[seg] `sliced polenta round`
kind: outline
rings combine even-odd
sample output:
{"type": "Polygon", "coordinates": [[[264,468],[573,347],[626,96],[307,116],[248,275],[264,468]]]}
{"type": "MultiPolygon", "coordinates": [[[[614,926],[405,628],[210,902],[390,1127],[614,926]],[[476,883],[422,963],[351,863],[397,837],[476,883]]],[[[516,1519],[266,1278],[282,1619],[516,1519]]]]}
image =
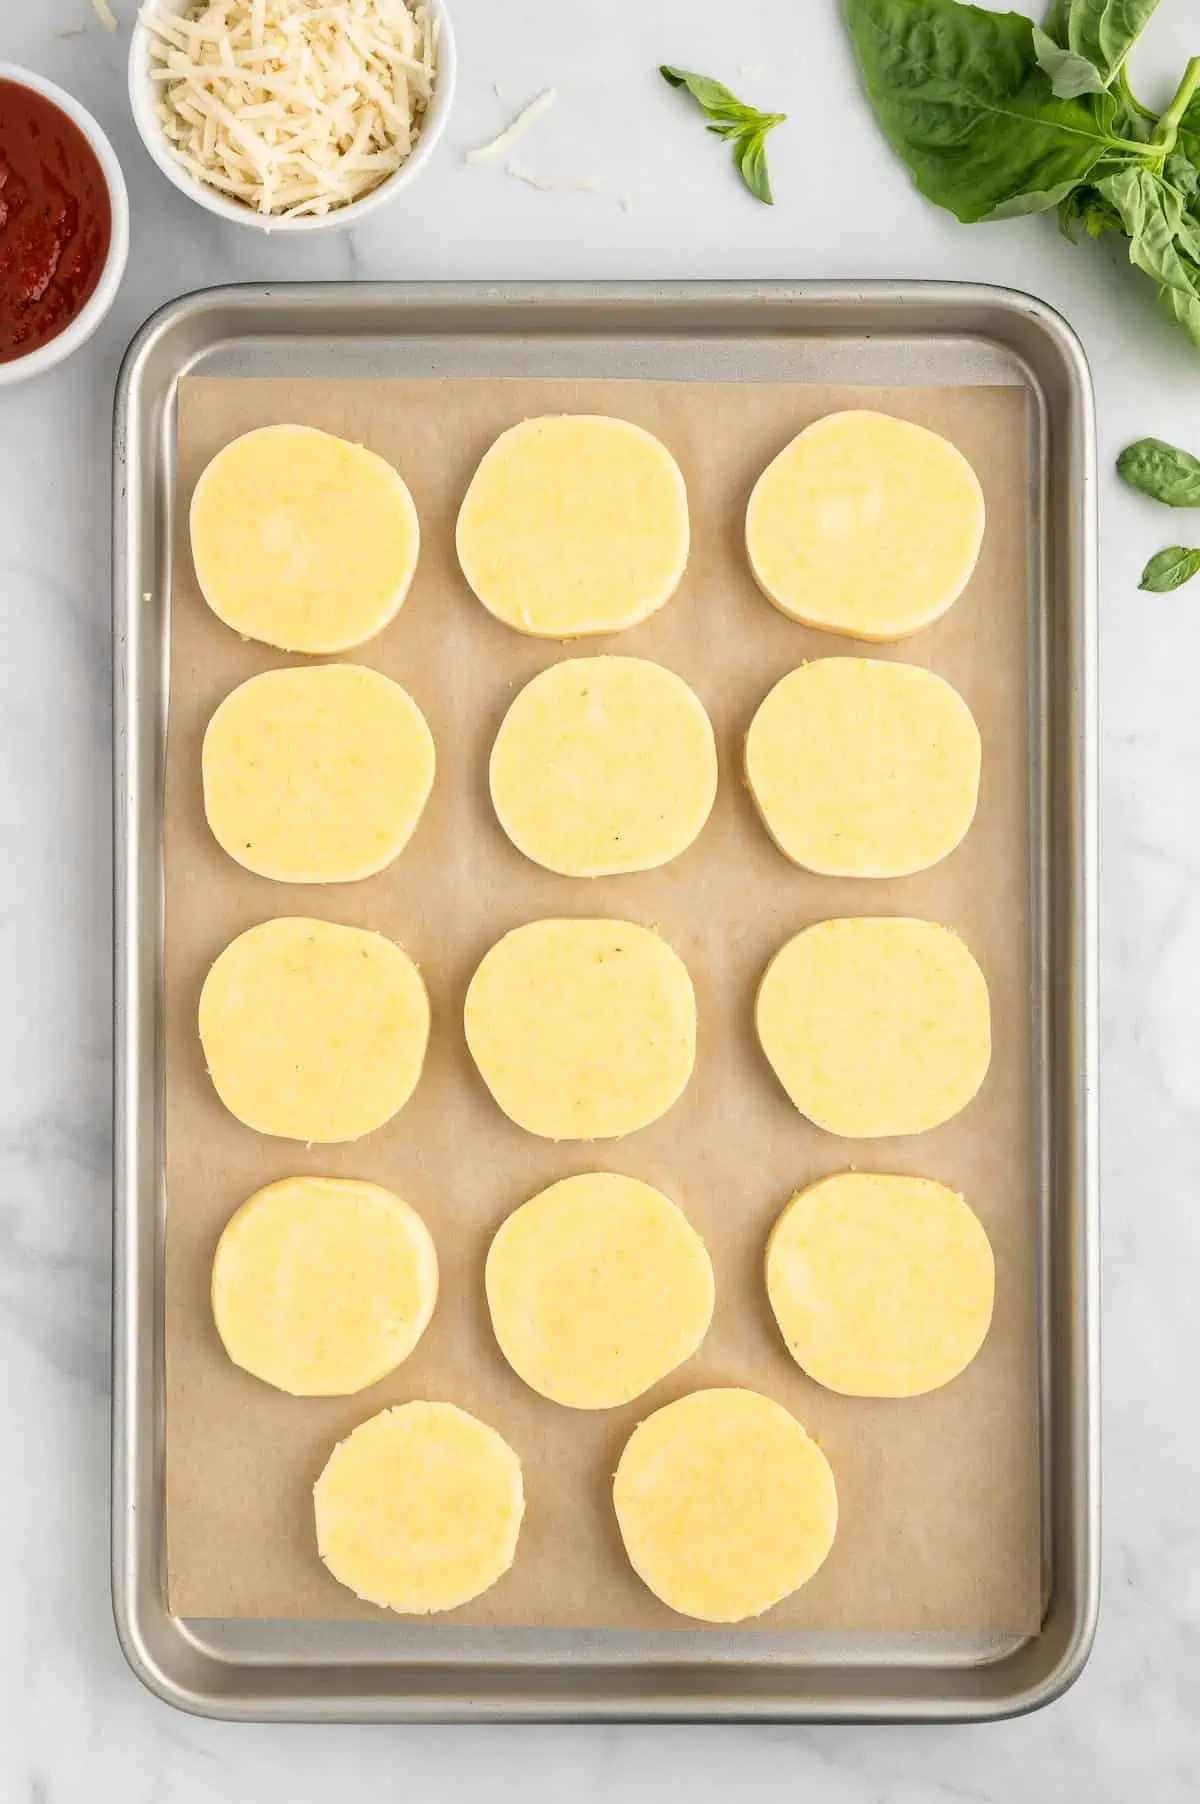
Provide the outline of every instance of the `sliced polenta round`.
{"type": "Polygon", "coordinates": [[[345,1179],[299,1176],[278,1181],[253,1194],[235,1213],[220,1236],[213,1264],[211,1297],[215,1324],[232,1361],[258,1378],[296,1396],[350,1395],[376,1382],[410,1356],[430,1319],[437,1299],[438,1267],[432,1238],[417,1212],[394,1193],[376,1184],[345,1179]]]}
{"type": "Polygon", "coordinates": [[[969,829],[977,805],[981,758],[980,734],[970,710],[957,691],[935,673],[912,665],[859,658],[825,658],[798,667],[779,681],[760,705],[746,738],[745,765],[748,786],[766,827],[781,850],[798,865],[823,875],[877,878],[904,876],[930,867],[952,851],[969,829]]]}
{"type": "Polygon", "coordinates": [[[697,1391],[657,1411],[637,1427],[621,1455],[614,1484],[614,1506],[626,1552],[636,1573],[660,1600],[682,1615],[711,1622],[735,1622],[758,1616],[806,1583],[826,1559],[836,1534],[838,1511],[835,1479],[823,1452],[790,1413],[774,1400],[752,1391],[731,1388],[697,1391]]]}
{"type": "Polygon", "coordinates": [[[963,1198],[942,1184],[923,1178],[850,1172],[829,1177],[796,1194],[777,1221],[767,1246],[766,1281],[771,1306],[789,1352],[811,1377],[827,1388],[849,1396],[908,1397],[931,1391],[954,1379],[975,1357],[990,1326],[994,1297],[994,1260],[986,1232],[963,1198]]]}
{"type": "Polygon", "coordinates": [[[695,1054],[696,1008],[693,986],[683,961],[654,931],[626,921],[607,919],[549,919],[532,922],[507,934],[485,954],[467,990],[464,1021],[468,1047],[486,1085],[503,1112],[525,1130],[551,1140],[590,1140],[627,1135],[659,1118],[679,1098],[691,1075],[695,1054]]]}
{"type": "Polygon", "coordinates": [[[651,869],[673,860],[693,842],[709,816],[717,787],[717,758],[712,727],[703,705],[681,677],[655,663],[632,657],[598,657],[565,660],[538,674],[517,696],[504,719],[490,757],[490,789],[497,816],[508,837],[532,861],[560,874],[587,878],[651,869]]]}
{"type": "Polygon", "coordinates": [[[382,1125],[408,1101],[422,1070],[430,1023],[428,996],[416,966],[400,947],[382,935],[302,916],[267,921],[241,934],[218,957],[204,982],[199,1005],[199,1032],[210,1077],[222,1102],[237,1118],[258,1132],[311,1143],[352,1141],[382,1125]]]}
{"type": "Polygon", "coordinates": [[[784,614],[811,626],[865,640],[883,641],[901,639],[938,619],[958,598],[974,570],[984,531],[984,500],[979,481],[967,460],[949,441],[921,426],[864,408],[829,414],[800,433],[767,467],[752,490],[746,518],[746,544],[752,571],[763,592],[784,614]]]}
{"type": "Polygon", "coordinates": [[[494,1429],[462,1410],[445,1402],[414,1401],[382,1412],[364,1422],[335,1447],[313,1489],[318,1554],[335,1579],[366,1601],[403,1614],[423,1615],[454,1609],[492,1587],[512,1566],[524,1512],[523,1476],[518,1456],[494,1429]]]}
{"type": "Polygon", "coordinates": [[[946,927],[919,919],[869,917],[826,920],[799,933],[774,956],[760,984],[756,1006],[756,1027],[766,1057],[796,1108],[825,1130],[850,1139],[914,1134],[934,1128],[957,1114],[979,1090],[991,1061],[990,1005],[985,977],[964,942],[946,927]]]}
{"type": "Polygon", "coordinates": [[[232,441],[210,461],[197,482],[190,508],[191,545],[197,581],[211,610],[238,634],[288,651],[317,654],[341,652],[361,644],[383,630],[404,602],[417,565],[419,525],[411,495],[399,474],[382,458],[363,447],[304,425],[285,424],[256,429],[232,441]]]}
{"type": "Polygon", "coordinates": [[[563,639],[619,631],[638,624],[666,603],[682,579],[689,550],[688,507],[683,477],[671,454],[652,434],[626,420],[601,416],[567,415],[530,418],[502,433],[483,458],[467,490],[457,521],[457,551],[463,575],[482,604],[505,624],[530,635],[563,639]]]}
{"type": "Polygon", "coordinates": [[[508,1363],[533,1390],[557,1403],[576,1409],[610,1409],[640,1395],[697,1351],[711,1320],[714,1296],[713,1270],[703,1242],[674,1203],[651,1185],[619,1174],[592,1172],[562,1180],[530,1199],[503,1222],[489,1249],[484,1279],[495,1336],[508,1363]]]}
{"type": "Polygon", "coordinates": [[[356,881],[380,871],[398,855],[412,835],[433,786],[435,745],[420,709],[403,688],[375,670],[347,663],[267,671],[250,679],[226,697],[212,716],[202,746],[202,773],[206,816],[214,836],[230,856],[254,873],[281,882],[318,883],[356,881]]]}

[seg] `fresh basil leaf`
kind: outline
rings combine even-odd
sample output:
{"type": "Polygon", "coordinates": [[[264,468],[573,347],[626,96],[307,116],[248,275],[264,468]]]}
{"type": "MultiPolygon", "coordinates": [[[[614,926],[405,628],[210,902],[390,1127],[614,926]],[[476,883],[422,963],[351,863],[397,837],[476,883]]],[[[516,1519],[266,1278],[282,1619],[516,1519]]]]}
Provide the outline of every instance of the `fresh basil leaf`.
{"type": "Polygon", "coordinates": [[[1189,258],[1181,258],[1179,268],[1181,279],[1164,285],[1160,290],[1160,299],[1167,312],[1188,334],[1194,344],[1200,349],[1200,265],[1189,258]]]}
{"type": "Polygon", "coordinates": [[[1067,45],[1071,51],[1093,64],[1099,71],[1106,86],[1123,64],[1130,51],[1159,4],[1159,0],[1070,0],[1067,21],[1067,45]]]}
{"type": "Polygon", "coordinates": [[[1074,98],[1084,94],[1103,92],[1107,85],[1101,73],[1091,61],[1068,48],[1061,47],[1044,31],[1035,25],[1033,29],[1033,45],[1038,66],[1050,77],[1053,93],[1060,98],[1074,98]]]}
{"type": "Polygon", "coordinates": [[[1070,0],[1050,0],[1043,28],[1045,33],[1057,46],[1066,47],[1068,40],[1067,36],[1070,7],[1070,0]]]}
{"type": "Polygon", "coordinates": [[[1054,95],[1065,99],[1109,89],[1160,0],[1062,0],[1053,7],[1044,30],[1034,26],[1033,37],[1038,64],[1050,76],[1054,95]]]}
{"type": "Polygon", "coordinates": [[[1151,437],[1136,441],[1124,449],[1117,460],[1117,473],[1128,486],[1172,508],[1200,508],[1200,459],[1168,442],[1151,437]]]}
{"type": "Polygon", "coordinates": [[[752,195],[765,204],[773,204],[767,168],[765,140],[768,132],[786,119],[786,115],[764,113],[741,102],[722,84],[707,77],[662,64],[659,72],[671,86],[686,89],[698,102],[709,118],[708,131],[731,143],[735,165],[752,195]]]}
{"type": "Polygon", "coordinates": [[[696,99],[709,118],[731,132],[745,129],[754,130],[764,125],[766,121],[781,122],[785,116],[765,114],[737,99],[727,87],[712,79],[664,65],[660,67],[660,73],[673,87],[685,89],[696,99]]]}
{"type": "Polygon", "coordinates": [[[744,181],[752,194],[764,204],[773,205],[773,200],[766,161],[765,142],[765,133],[754,133],[743,137],[735,148],[735,159],[744,181]]]}
{"type": "Polygon", "coordinates": [[[953,0],[845,0],[847,20],[865,84],[880,124],[897,154],[906,162],[920,191],[966,223],[1047,209],[1058,204],[1101,163],[1143,158],[1149,152],[1115,133],[1116,102],[1109,92],[1057,99],[1036,59],[1031,21],[1022,15],[991,12],[953,0]]]}
{"type": "Polygon", "coordinates": [[[1145,566],[1139,586],[1140,590],[1159,593],[1172,591],[1183,585],[1200,571],[1200,550],[1177,546],[1164,549],[1151,558],[1145,566]]]}
{"type": "Polygon", "coordinates": [[[1166,158],[1163,171],[1164,178],[1183,198],[1186,204],[1192,200],[1200,187],[1200,171],[1181,150],[1176,150],[1166,158]]]}
{"type": "Polygon", "coordinates": [[[658,72],[672,87],[686,89],[710,115],[739,113],[744,114],[750,110],[742,106],[728,88],[713,79],[666,65],[661,65],[658,72]]]}
{"type": "Polygon", "coordinates": [[[1129,260],[1158,283],[1160,298],[1168,311],[1200,346],[1200,226],[1186,215],[1183,198],[1178,191],[1145,167],[1125,169],[1097,184],[1102,195],[1117,209],[1130,242],[1129,260]]]}
{"type": "Polygon", "coordinates": [[[1109,202],[1091,185],[1075,187],[1059,206],[1059,226],[1064,235],[1073,242],[1078,242],[1081,232],[1094,239],[1112,231],[1123,232],[1123,226],[1120,216],[1109,202]]]}

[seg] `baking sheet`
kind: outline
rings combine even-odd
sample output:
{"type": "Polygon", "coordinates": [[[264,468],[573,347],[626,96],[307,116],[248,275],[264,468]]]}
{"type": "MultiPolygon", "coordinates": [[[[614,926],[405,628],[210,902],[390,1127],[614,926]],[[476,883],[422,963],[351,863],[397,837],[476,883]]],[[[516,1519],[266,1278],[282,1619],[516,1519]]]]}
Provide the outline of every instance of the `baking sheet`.
{"type": "Polygon", "coordinates": [[[876,390],[808,385],[482,381],[323,382],[201,379],[179,385],[179,521],[201,467],[228,438],[255,425],[294,418],[364,441],[402,469],[422,516],[422,563],[405,609],[381,639],[354,655],[403,681],[426,711],[440,755],[434,795],[411,846],[387,872],[358,886],[276,886],[232,866],[206,832],[201,805],[198,750],[208,715],[237,681],[290,659],[235,639],[200,602],[182,529],[176,549],[166,793],[167,1519],[169,1607],[183,1616],[377,1617],[325,1574],[312,1544],[309,1490],[333,1443],[374,1410],[415,1395],[444,1396],[486,1417],[515,1445],[525,1465],[529,1509],[513,1573],[452,1620],[493,1624],[680,1627],[626,1568],[610,1510],[609,1477],[632,1425],[658,1403],[704,1383],[750,1383],[781,1399],[822,1440],[837,1475],[843,1518],[833,1554],[809,1586],[764,1618],[761,1627],[1032,1632],[1040,1619],[1034,1167],[1032,1163],[1027,780],[1028,423],[1023,389],[876,390]],[[979,816],[966,842],[937,870],[883,885],[817,878],[791,868],[772,846],[740,782],[740,739],[762,694],[802,658],[854,648],[785,620],[760,596],[745,567],[740,531],[747,492],[763,465],[801,425],[838,406],[876,404],[947,433],[973,462],[984,485],[990,523],[978,571],[955,610],[915,640],[877,653],[929,664],[960,686],[982,726],[985,762],[979,816]],[[453,563],[453,515],[477,458],[500,429],[529,413],[560,410],[618,412],[660,434],[688,479],[694,538],[687,578],[668,608],[634,631],[577,648],[655,656],[692,682],[714,719],[723,772],[717,808],[696,846],[666,870],[583,884],[537,870],[506,842],[486,800],[486,753],[512,693],[563,649],[507,632],[475,602],[453,563]],[[982,1095],[955,1121],[917,1140],[840,1143],[804,1122],[779,1091],[754,1041],[751,1002],[758,975],[777,945],[811,920],[847,912],[923,913],[961,930],[988,974],[994,1007],[995,1059],[982,1095]],[[648,1130],[592,1149],[533,1141],[499,1114],[469,1062],[461,1036],[461,999],[478,958],[507,927],[546,913],[616,914],[658,925],[692,970],[701,1007],[697,1070],[681,1103],[648,1130]],[[835,1398],[807,1380],[786,1355],[770,1319],[759,1272],[766,1231],[793,1189],[844,1166],[929,1174],[966,1191],[998,1255],[994,1329],[974,1366],[945,1391],[902,1403],[835,1398]],[[396,1121],[355,1146],[309,1150],[256,1136],[225,1114],[204,1076],[194,1025],[199,988],[210,962],[236,932],[275,913],[311,913],[392,933],[421,963],[436,1016],[425,1076],[396,1121]],[[711,1248],[719,1291],[713,1327],[701,1355],[629,1408],[593,1416],[560,1410],[524,1389],[494,1349],[483,1300],[482,1264],[490,1234],[512,1207],[553,1179],[592,1167],[633,1171],[679,1200],[711,1248]],[[442,1298],[424,1342],[401,1370],[355,1399],[290,1400],[255,1382],[226,1361],[207,1310],[208,1265],[223,1222],[258,1185],[299,1170],[361,1176],[390,1184],[421,1209],[439,1247],[442,1298]]]}

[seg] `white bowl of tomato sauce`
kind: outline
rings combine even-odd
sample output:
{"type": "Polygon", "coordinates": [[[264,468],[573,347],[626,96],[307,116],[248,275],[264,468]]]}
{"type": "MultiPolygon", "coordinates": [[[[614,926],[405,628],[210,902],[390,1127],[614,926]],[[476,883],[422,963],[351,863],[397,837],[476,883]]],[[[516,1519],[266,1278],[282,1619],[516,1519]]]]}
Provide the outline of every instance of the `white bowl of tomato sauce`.
{"type": "Polygon", "coordinates": [[[129,220],[126,187],[115,152],[97,121],[61,87],[30,71],[0,61],[0,387],[34,376],[61,362],[93,333],[111,306],[121,280],[128,254],[129,220]]]}

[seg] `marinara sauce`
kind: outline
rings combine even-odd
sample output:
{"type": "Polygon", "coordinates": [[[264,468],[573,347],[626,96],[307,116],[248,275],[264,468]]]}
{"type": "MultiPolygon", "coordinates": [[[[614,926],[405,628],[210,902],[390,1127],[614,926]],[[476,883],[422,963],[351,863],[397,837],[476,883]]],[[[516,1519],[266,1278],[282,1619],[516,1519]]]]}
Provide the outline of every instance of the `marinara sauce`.
{"type": "Polygon", "coordinates": [[[83,133],[59,107],[40,94],[14,81],[0,78],[0,363],[18,358],[49,342],[77,316],[96,287],[107,257],[111,234],[111,204],[101,165],[83,133]]]}

